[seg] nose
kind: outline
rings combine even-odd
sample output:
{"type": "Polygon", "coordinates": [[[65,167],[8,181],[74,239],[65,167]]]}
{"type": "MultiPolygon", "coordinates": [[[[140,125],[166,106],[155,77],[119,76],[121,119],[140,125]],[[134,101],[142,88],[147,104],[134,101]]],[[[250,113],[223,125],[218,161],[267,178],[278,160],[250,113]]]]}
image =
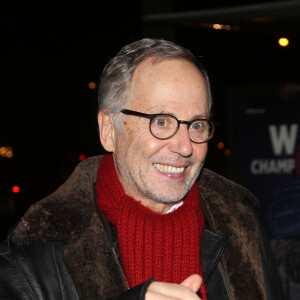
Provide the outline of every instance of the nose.
{"type": "Polygon", "coordinates": [[[187,157],[191,156],[193,151],[193,147],[192,143],[190,139],[189,132],[186,124],[181,124],[178,130],[175,135],[171,138],[170,137],[169,150],[172,152],[177,153],[183,157],[187,157]]]}

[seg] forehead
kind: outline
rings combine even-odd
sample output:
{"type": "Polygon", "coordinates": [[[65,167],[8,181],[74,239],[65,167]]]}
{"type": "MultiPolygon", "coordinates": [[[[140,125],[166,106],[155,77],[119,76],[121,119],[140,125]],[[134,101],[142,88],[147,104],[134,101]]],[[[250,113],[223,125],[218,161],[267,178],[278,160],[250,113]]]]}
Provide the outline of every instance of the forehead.
{"type": "Polygon", "coordinates": [[[131,84],[131,90],[129,103],[130,108],[150,113],[157,113],[161,111],[175,113],[181,112],[190,114],[194,112],[197,114],[207,114],[207,91],[205,82],[199,70],[191,63],[185,60],[177,59],[166,60],[153,64],[153,58],[149,58],[142,62],[137,68],[134,73],[131,84]]]}

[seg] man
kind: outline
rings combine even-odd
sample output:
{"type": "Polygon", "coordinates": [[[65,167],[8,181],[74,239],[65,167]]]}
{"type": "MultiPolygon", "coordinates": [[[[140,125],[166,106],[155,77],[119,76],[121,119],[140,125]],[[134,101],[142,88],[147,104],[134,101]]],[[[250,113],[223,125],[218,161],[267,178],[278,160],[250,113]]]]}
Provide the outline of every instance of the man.
{"type": "Polygon", "coordinates": [[[209,141],[213,135],[213,125],[210,120],[211,98],[209,81],[204,69],[189,51],[171,42],[154,39],[143,39],[125,46],[105,67],[100,81],[98,122],[101,143],[108,153],[101,157],[92,157],[81,163],[63,186],[51,195],[31,207],[11,235],[0,259],[1,270],[1,299],[168,299],[284,299],[270,250],[254,214],[258,201],[244,188],[210,171],[203,168],[209,141]]]}

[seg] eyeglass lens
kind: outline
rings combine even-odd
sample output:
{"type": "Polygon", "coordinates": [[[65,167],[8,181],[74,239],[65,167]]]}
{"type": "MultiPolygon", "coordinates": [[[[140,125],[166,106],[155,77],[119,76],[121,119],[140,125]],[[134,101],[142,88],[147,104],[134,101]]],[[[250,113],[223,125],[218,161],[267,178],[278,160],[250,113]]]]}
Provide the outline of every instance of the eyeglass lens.
{"type": "MultiPolygon", "coordinates": [[[[179,123],[176,118],[169,115],[160,115],[155,117],[151,120],[150,127],[152,134],[156,137],[160,139],[166,139],[172,137],[177,131],[179,127],[179,123]]],[[[190,124],[189,129],[189,133],[191,140],[197,143],[205,142],[210,139],[212,133],[212,129],[210,123],[205,120],[196,120],[190,124]]]]}

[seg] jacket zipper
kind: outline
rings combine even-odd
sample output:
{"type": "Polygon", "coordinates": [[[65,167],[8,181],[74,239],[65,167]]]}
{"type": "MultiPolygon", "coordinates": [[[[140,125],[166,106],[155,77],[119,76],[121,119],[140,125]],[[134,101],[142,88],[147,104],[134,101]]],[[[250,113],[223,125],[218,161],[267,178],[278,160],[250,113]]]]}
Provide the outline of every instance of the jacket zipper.
{"type": "Polygon", "coordinates": [[[93,189],[94,193],[94,197],[95,201],[94,200],[95,209],[98,213],[98,216],[102,224],[107,235],[108,240],[112,246],[111,247],[114,258],[119,270],[126,288],[129,289],[129,285],[127,280],[123,269],[120,263],[117,255],[113,246],[111,231],[110,232],[109,224],[103,213],[101,213],[97,206],[96,201],[97,197],[96,194],[95,185],[93,189]]]}
{"type": "Polygon", "coordinates": [[[221,263],[219,263],[218,266],[219,272],[220,270],[221,276],[222,276],[226,291],[227,291],[227,294],[229,298],[229,300],[234,300],[230,286],[228,282],[228,278],[225,273],[225,270],[224,272],[222,265],[221,267],[221,263]]]}
{"type": "Polygon", "coordinates": [[[119,260],[115,251],[114,247],[111,247],[115,260],[117,264],[122,277],[124,282],[125,282],[127,290],[128,288],[129,290],[129,285],[127,280],[123,269],[120,264],[119,260]]]}

